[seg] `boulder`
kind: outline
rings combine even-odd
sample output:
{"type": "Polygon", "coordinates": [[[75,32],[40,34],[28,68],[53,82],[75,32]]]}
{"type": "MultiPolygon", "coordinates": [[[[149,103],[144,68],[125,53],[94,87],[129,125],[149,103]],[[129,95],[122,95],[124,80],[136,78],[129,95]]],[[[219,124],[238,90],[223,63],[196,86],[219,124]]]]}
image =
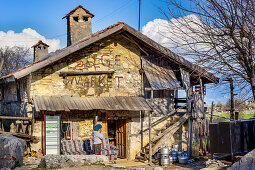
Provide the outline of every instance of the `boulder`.
{"type": "Polygon", "coordinates": [[[255,149],[253,150],[252,151],[248,153],[244,156],[237,162],[232,165],[232,166],[227,169],[228,170],[255,170],[255,149]]]}
{"type": "Polygon", "coordinates": [[[11,135],[2,134],[1,136],[0,134],[0,168],[12,168],[12,169],[18,166],[22,166],[24,154],[25,146],[26,142],[22,139],[15,137],[11,135]]]}
{"type": "Polygon", "coordinates": [[[0,170],[12,170],[9,168],[0,168],[0,170]]]}

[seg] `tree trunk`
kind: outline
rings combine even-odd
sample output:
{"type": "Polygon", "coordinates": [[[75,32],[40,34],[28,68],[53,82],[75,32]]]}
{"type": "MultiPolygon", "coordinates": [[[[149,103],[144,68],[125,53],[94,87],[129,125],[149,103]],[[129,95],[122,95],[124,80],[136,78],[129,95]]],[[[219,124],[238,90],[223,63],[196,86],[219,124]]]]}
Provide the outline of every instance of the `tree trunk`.
{"type": "Polygon", "coordinates": [[[255,81],[254,74],[250,79],[250,83],[252,92],[253,94],[253,99],[255,102],[255,81]]]}
{"type": "Polygon", "coordinates": [[[2,72],[4,61],[4,59],[2,57],[0,60],[0,76],[2,76],[2,72]]]}

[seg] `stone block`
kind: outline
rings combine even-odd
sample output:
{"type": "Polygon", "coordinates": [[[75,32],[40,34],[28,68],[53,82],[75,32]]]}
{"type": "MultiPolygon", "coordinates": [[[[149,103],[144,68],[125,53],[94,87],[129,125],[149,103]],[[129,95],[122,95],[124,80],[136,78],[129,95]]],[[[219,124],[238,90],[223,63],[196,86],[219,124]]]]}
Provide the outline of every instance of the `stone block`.
{"type": "Polygon", "coordinates": [[[255,170],[255,149],[253,150],[240,159],[239,161],[235,163],[230,167],[226,170],[255,170]]]}
{"type": "Polygon", "coordinates": [[[163,170],[163,168],[161,167],[154,167],[153,170],[163,170]]]}
{"type": "Polygon", "coordinates": [[[23,162],[24,153],[25,147],[25,141],[22,139],[10,135],[2,134],[4,135],[0,135],[0,168],[13,168],[17,166],[21,166],[23,162]]]}
{"type": "Polygon", "coordinates": [[[93,163],[102,162],[106,163],[110,161],[109,160],[107,156],[101,155],[47,155],[42,158],[39,166],[42,168],[57,168],[73,166],[81,166],[88,163],[93,163]]]}

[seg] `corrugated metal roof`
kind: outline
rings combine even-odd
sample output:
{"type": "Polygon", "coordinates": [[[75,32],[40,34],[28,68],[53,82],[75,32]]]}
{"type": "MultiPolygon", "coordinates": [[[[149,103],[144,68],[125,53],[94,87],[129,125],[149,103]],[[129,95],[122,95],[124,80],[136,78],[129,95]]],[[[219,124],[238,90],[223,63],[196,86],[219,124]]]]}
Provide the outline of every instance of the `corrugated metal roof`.
{"type": "Polygon", "coordinates": [[[38,112],[41,111],[61,111],[82,110],[84,111],[89,110],[121,110],[138,111],[142,110],[147,111],[152,111],[151,107],[149,105],[144,98],[140,97],[121,96],[111,97],[81,97],[59,96],[35,96],[33,99],[36,111],[38,112]]]}
{"type": "Polygon", "coordinates": [[[180,88],[181,87],[180,84],[171,68],[168,65],[168,68],[162,67],[163,66],[158,66],[155,64],[149,61],[144,58],[142,58],[142,63],[143,69],[148,80],[153,90],[172,89],[180,88]]]}

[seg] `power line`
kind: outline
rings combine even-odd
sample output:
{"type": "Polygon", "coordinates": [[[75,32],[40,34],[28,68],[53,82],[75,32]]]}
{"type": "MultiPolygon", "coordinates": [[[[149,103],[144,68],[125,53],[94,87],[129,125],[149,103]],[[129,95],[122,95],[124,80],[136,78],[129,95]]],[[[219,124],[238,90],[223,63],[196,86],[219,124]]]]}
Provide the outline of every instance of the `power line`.
{"type": "MultiPolygon", "coordinates": [[[[114,10],[108,14],[104,16],[103,17],[98,19],[94,22],[91,24],[96,25],[102,21],[107,17],[111,16],[121,9],[131,4],[132,1],[135,1],[133,0],[129,0],[121,6],[114,10]]],[[[49,39],[58,38],[64,36],[66,36],[66,33],[62,33],[64,34],[61,34],[46,38],[45,36],[45,39],[49,39]]],[[[29,42],[27,41],[5,41],[8,42],[29,42]]],[[[39,38],[28,38],[31,39],[35,39],[35,40],[39,38]]],[[[139,26],[140,28],[140,23],[139,26]]],[[[139,14],[140,15],[140,11],[139,14]]],[[[140,16],[138,17],[140,18],[140,16]]],[[[31,40],[30,42],[32,42],[31,40]]]]}
{"type": "Polygon", "coordinates": [[[114,10],[110,13],[99,19],[94,22],[93,24],[97,24],[96,23],[100,22],[107,17],[111,16],[112,15],[116,12],[128,5],[133,1],[135,0],[128,0],[127,2],[118,8],[114,10]]]}
{"type": "Polygon", "coordinates": [[[140,26],[141,12],[141,0],[139,0],[139,18],[138,27],[138,31],[140,31],[140,26]]]}

